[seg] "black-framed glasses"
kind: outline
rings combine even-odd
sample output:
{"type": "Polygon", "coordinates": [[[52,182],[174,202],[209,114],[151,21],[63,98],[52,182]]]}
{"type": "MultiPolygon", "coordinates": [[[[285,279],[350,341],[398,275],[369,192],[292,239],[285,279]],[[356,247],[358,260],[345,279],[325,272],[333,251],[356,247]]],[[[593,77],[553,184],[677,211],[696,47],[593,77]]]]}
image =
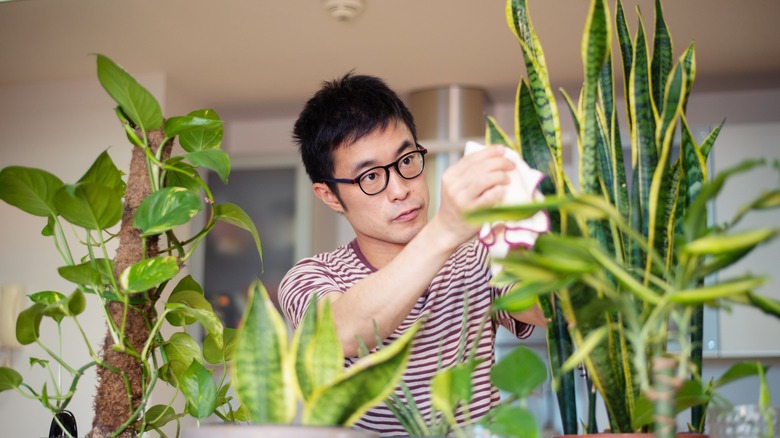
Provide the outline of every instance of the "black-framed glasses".
{"type": "Polygon", "coordinates": [[[420,175],[424,169],[424,156],[428,150],[417,143],[417,150],[404,154],[396,161],[383,166],[377,166],[369,169],[363,172],[354,179],[324,179],[323,182],[351,184],[358,184],[361,190],[367,195],[372,196],[381,193],[386,187],[389,181],[390,173],[390,168],[394,168],[400,177],[408,180],[412,179],[420,175]]]}

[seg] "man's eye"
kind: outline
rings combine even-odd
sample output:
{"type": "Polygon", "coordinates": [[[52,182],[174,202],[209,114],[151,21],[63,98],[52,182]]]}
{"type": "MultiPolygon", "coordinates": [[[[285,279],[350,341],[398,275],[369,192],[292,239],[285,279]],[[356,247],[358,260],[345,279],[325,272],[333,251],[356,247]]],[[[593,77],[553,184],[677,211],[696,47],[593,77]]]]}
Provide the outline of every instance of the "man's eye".
{"type": "Polygon", "coordinates": [[[414,159],[413,160],[413,156],[409,155],[409,156],[402,157],[401,162],[400,160],[399,165],[403,166],[407,166],[411,165],[414,159]]]}
{"type": "Polygon", "coordinates": [[[361,182],[368,183],[370,183],[375,182],[379,180],[380,176],[378,171],[373,170],[368,172],[361,177],[361,182]]]}

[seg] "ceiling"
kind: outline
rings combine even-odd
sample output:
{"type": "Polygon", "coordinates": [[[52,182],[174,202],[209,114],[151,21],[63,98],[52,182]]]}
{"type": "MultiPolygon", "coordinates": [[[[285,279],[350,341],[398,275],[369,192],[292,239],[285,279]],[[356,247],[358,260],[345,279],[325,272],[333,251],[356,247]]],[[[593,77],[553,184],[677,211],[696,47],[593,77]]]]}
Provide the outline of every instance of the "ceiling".
{"type": "MultiPolygon", "coordinates": [[[[21,0],[0,3],[0,86],[19,84],[95,78],[93,53],[104,53],[135,75],[166,72],[170,88],[191,97],[196,105],[230,112],[260,114],[294,113],[322,82],[351,70],[381,76],[400,93],[448,84],[484,87],[496,101],[511,100],[518,80],[523,73],[520,48],[504,19],[504,0],[366,0],[365,10],[352,22],[337,21],[325,11],[322,0],[21,0]]],[[[780,88],[780,0],[666,0],[665,13],[675,44],[675,56],[679,56],[690,41],[695,40],[698,64],[697,89],[780,88]]],[[[576,95],[581,79],[580,37],[589,5],[587,0],[529,0],[532,19],[543,46],[552,80],[576,95]]],[[[640,4],[648,32],[652,34],[653,0],[623,0],[632,34],[637,29],[635,7],[640,4]]],[[[614,0],[608,1],[614,14],[614,0]]]]}

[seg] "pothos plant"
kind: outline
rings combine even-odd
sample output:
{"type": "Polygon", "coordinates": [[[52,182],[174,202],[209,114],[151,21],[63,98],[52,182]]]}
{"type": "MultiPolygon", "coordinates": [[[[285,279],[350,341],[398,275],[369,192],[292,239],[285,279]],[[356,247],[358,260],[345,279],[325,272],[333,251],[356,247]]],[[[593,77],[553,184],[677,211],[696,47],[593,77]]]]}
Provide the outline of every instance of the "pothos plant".
{"type": "MultiPolygon", "coordinates": [[[[658,436],[674,436],[675,414],[681,408],[703,404],[711,395],[700,380],[702,307],[734,303],[752,306],[780,317],[780,303],[754,292],[766,279],[751,275],[728,279],[714,276],[778,234],[776,226],[736,231],[742,217],[751,212],[780,206],[780,187],[754,195],[730,221],[713,226],[708,219],[707,203],[715,199],[729,177],[768,163],[755,159],[713,176],[707,174],[706,160],[723,125],[717,126],[698,144],[686,119],[687,104],[696,73],[695,51],[692,43],[674,63],[671,37],[663,16],[661,1],[655,1],[655,33],[651,56],[641,14],[635,38],[630,36],[621,1],[617,0],[614,26],[622,61],[623,90],[631,151],[630,157],[624,157],[616,94],[612,52],[613,19],[605,0],[592,0],[582,40],[584,81],[577,104],[564,91],[563,95],[577,131],[579,189],[563,171],[563,140],[558,110],[542,48],[532,25],[526,0],[507,0],[507,22],[520,43],[528,77],[521,80],[517,94],[514,142],[492,119],[488,120],[487,143],[508,145],[518,151],[529,165],[547,174],[541,186],[548,200],[533,205],[495,208],[472,214],[474,221],[521,220],[544,208],[550,212],[553,233],[539,237],[532,251],[512,251],[503,261],[499,282],[517,284],[513,293],[496,303],[496,307],[516,312],[539,302],[549,320],[548,345],[565,434],[578,433],[572,369],[582,362],[593,387],[586,431],[595,433],[595,393],[600,394],[605,404],[612,433],[654,429],[658,436]],[[680,156],[673,160],[672,145],[679,138],[680,156]],[[627,177],[623,163],[629,159],[631,174],[627,177]]],[[[760,365],[730,369],[728,378],[763,373],[760,365]]],[[[691,428],[702,430],[704,423],[702,410],[694,411],[691,428]]]]}
{"type": "Polygon", "coordinates": [[[208,385],[211,375],[205,364],[223,364],[230,358],[235,332],[224,328],[199,286],[189,275],[168,288],[200,243],[220,220],[248,230],[261,253],[260,239],[254,224],[241,208],[231,203],[217,204],[197,169],[211,169],[226,183],[230,172],[230,157],[220,149],[224,126],[214,110],[196,110],[185,116],[164,118],[157,100],[129,74],[105,56],[97,55],[97,75],[102,86],[117,105],[115,111],[133,150],[127,180],[106,152],[101,153],[78,181],[69,184],[45,170],[19,166],[6,167],[0,171],[0,199],[32,215],[46,219],[42,234],[51,238],[60,257],[59,274],[73,285],[73,292],[43,291],[29,295],[32,304],[19,315],[16,334],[21,345],[37,344],[49,358],[31,358],[31,365],[46,368],[52,380],[40,384],[24,381],[18,372],[10,368],[0,368],[0,391],[13,390],[38,401],[60,421],[58,414],[68,407],[86,370],[97,367],[98,384],[94,400],[95,415],[88,437],[137,436],[188,414],[199,419],[214,414],[229,420],[237,418],[227,393],[229,379],[208,385]],[[90,354],[82,364],[71,364],[63,360],[60,348],[45,345],[39,335],[43,323],[75,324],[90,354]],[[101,346],[92,346],[78,318],[86,311],[86,295],[94,295],[101,305],[92,311],[103,313],[107,329],[101,346]],[[176,387],[186,400],[185,412],[174,412],[171,403],[149,406],[150,395],[161,380],[176,387]],[[184,239],[177,232],[204,209],[207,217],[201,230],[190,230],[184,239]],[[185,328],[197,322],[205,329],[203,347],[185,328]],[[66,384],[61,387],[55,379],[54,366],[64,371],[66,384]],[[109,252],[109,241],[119,241],[114,258],[109,252]],[[163,336],[163,325],[173,326],[173,335],[163,336]],[[177,139],[183,153],[171,153],[177,139]]]}

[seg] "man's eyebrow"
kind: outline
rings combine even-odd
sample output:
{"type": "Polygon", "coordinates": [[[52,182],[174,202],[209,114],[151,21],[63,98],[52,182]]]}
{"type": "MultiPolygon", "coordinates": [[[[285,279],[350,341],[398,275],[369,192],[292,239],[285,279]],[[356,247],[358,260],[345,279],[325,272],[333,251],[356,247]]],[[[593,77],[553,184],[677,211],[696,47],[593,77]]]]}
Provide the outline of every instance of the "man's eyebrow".
{"type": "MultiPolygon", "coordinates": [[[[371,168],[379,166],[376,160],[372,159],[368,159],[357,163],[353,167],[353,173],[357,173],[365,169],[371,168]]],[[[396,156],[402,155],[407,149],[415,147],[414,143],[408,140],[404,140],[397,150],[396,152],[396,156]]]]}

